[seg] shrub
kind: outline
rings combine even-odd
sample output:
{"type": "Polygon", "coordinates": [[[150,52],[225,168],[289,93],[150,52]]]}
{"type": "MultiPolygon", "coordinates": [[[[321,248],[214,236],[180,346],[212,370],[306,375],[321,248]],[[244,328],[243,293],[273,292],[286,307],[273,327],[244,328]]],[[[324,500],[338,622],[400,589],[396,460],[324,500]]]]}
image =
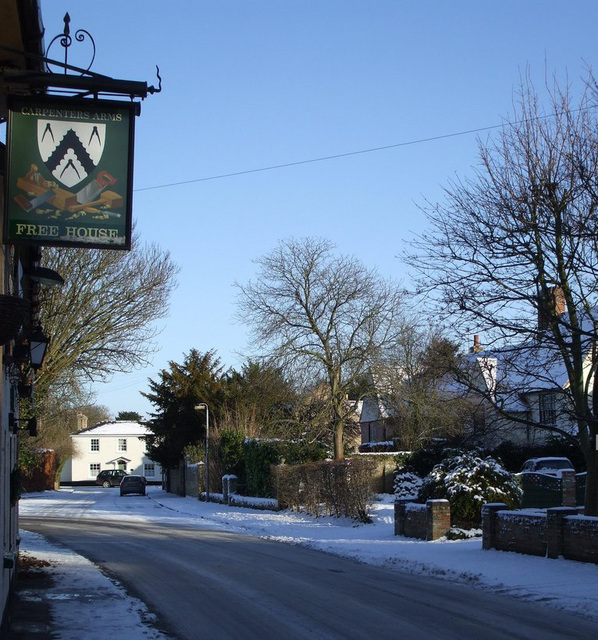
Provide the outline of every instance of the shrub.
{"type": "Polygon", "coordinates": [[[301,441],[267,440],[252,439],[245,441],[243,448],[247,490],[248,495],[258,497],[273,497],[272,490],[271,465],[277,465],[283,462],[293,465],[307,463],[324,459],[328,452],[320,443],[312,443],[301,441]]]}
{"type": "Polygon", "coordinates": [[[585,471],[587,467],[586,461],[582,452],[579,446],[577,446],[570,441],[550,433],[546,445],[543,455],[561,457],[567,457],[572,462],[575,469],[579,472],[585,471]]]}
{"type": "Polygon", "coordinates": [[[278,464],[281,456],[277,448],[273,442],[251,439],[244,442],[244,454],[246,475],[247,491],[248,495],[256,497],[273,497],[272,492],[270,470],[270,466],[274,464],[278,464]]]}
{"type": "Polygon", "coordinates": [[[312,514],[316,516],[331,515],[338,517],[344,516],[363,522],[370,522],[368,511],[374,494],[371,489],[373,466],[372,461],[360,459],[349,459],[342,461],[325,461],[293,466],[281,465],[277,467],[275,481],[278,500],[283,507],[312,514]]]}
{"type": "Polygon", "coordinates": [[[504,441],[489,454],[500,461],[506,469],[515,473],[519,471],[524,463],[527,459],[538,455],[537,449],[530,447],[517,445],[510,441],[504,441]]]}
{"type": "Polygon", "coordinates": [[[419,491],[423,482],[421,477],[408,469],[402,468],[395,473],[393,481],[393,492],[396,497],[404,499],[417,499],[419,491]]]}
{"type": "Polygon", "coordinates": [[[401,454],[398,458],[399,464],[406,467],[417,475],[422,478],[426,477],[436,465],[440,463],[443,459],[447,457],[447,450],[445,444],[440,444],[417,450],[408,454],[401,454]]]}
{"type": "Polygon", "coordinates": [[[486,502],[503,502],[510,508],[517,508],[521,502],[522,490],[515,477],[501,466],[494,458],[488,457],[483,458],[473,452],[461,452],[446,459],[434,467],[432,471],[424,480],[418,498],[423,502],[429,499],[445,498],[449,500],[451,507],[451,516],[453,523],[467,526],[478,525],[481,521],[481,507],[486,502]]]}
{"type": "Polygon", "coordinates": [[[318,461],[326,459],[329,453],[324,445],[319,442],[293,441],[277,441],[279,451],[286,464],[290,464],[295,465],[318,461]]]}
{"type": "Polygon", "coordinates": [[[244,435],[241,431],[235,430],[224,430],[219,433],[218,444],[218,453],[223,468],[222,475],[227,474],[235,474],[244,484],[245,472],[244,453],[243,446],[245,439],[244,435]]]}

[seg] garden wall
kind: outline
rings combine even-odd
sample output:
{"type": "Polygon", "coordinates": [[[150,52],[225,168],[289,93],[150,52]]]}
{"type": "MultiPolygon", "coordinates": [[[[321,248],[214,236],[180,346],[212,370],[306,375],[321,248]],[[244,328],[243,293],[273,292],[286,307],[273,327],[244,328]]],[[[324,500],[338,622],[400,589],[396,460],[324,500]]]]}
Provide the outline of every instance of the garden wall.
{"type": "Polygon", "coordinates": [[[598,517],[579,516],[578,509],[569,507],[555,507],[536,512],[511,511],[502,503],[489,503],[482,507],[483,548],[510,551],[552,558],[562,557],[569,559],[598,564],[598,517]]]}
{"type": "Polygon", "coordinates": [[[38,450],[34,452],[35,458],[35,464],[27,471],[22,473],[21,480],[23,490],[27,492],[35,492],[55,489],[56,475],[57,466],[56,461],[56,453],[52,450],[38,450]]]}
{"type": "Polygon", "coordinates": [[[448,500],[441,499],[429,500],[424,504],[414,503],[404,499],[396,499],[394,507],[394,534],[403,536],[427,540],[434,540],[447,535],[450,530],[450,506],[448,500]]]}
{"type": "Polygon", "coordinates": [[[352,458],[362,459],[365,458],[372,461],[374,464],[372,488],[373,493],[385,493],[392,494],[394,491],[393,485],[394,475],[397,465],[396,460],[397,452],[389,453],[367,453],[351,454],[352,458]]]}
{"type": "MultiPolygon", "coordinates": [[[[187,462],[185,466],[185,495],[197,498],[200,494],[200,473],[204,473],[205,466],[195,463],[189,463],[187,462]]],[[[204,489],[205,485],[205,481],[203,481],[201,489],[204,489]]]]}

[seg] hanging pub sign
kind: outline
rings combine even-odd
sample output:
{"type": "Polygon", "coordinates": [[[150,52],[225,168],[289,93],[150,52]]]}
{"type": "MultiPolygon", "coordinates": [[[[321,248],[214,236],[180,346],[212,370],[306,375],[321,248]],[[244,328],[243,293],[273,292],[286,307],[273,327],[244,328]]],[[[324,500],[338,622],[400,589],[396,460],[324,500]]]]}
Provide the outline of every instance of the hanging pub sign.
{"type": "Polygon", "coordinates": [[[139,103],[84,99],[14,98],[9,102],[7,188],[4,234],[4,243],[119,249],[130,249],[131,242],[134,117],[139,114],[139,103]]]}

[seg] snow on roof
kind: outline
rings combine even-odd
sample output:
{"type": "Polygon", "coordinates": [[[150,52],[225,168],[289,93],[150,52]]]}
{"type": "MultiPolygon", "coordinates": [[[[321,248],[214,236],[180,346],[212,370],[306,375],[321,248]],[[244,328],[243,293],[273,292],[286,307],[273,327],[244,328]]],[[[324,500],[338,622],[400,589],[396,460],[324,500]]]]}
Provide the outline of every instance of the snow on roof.
{"type": "Polygon", "coordinates": [[[363,400],[362,408],[360,418],[361,423],[373,422],[377,421],[381,419],[380,412],[380,408],[379,404],[375,398],[367,397],[363,400]]]}
{"type": "Polygon", "coordinates": [[[125,436],[143,436],[151,434],[151,431],[145,426],[137,422],[129,421],[112,421],[98,424],[71,435],[75,436],[125,436]]]}
{"type": "MultiPolygon", "coordinates": [[[[534,338],[496,350],[484,351],[474,354],[469,354],[469,359],[475,359],[482,373],[487,388],[492,394],[516,391],[521,394],[537,393],[566,389],[569,384],[567,367],[560,352],[559,346],[553,341],[534,338]]],[[[598,309],[592,309],[582,312],[578,332],[582,351],[586,353],[586,359],[590,359],[595,340],[595,324],[598,319],[598,309]]],[[[571,335],[569,323],[569,315],[565,313],[559,316],[561,325],[560,330],[564,339],[571,335]]]]}
{"type": "Polygon", "coordinates": [[[387,398],[378,395],[374,397],[366,396],[362,402],[359,422],[362,423],[376,422],[384,419],[393,418],[394,412],[387,398]]]}
{"type": "Polygon", "coordinates": [[[359,423],[365,423],[374,422],[385,419],[392,418],[396,412],[393,406],[393,398],[397,395],[397,390],[401,383],[406,377],[404,369],[397,365],[379,365],[370,368],[369,374],[371,377],[376,393],[372,396],[366,396],[362,402],[359,423]]]}

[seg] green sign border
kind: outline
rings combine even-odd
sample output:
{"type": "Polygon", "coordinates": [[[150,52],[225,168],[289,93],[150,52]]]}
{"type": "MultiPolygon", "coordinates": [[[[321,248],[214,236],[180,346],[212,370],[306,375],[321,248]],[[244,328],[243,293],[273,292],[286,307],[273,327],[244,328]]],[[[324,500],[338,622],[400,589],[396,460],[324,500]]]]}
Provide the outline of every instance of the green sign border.
{"type": "MultiPolygon", "coordinates": [[[[76,98],[25,98],[11,96],[8,103],[7,166],[3,243],[18,245],[65,246],[108,249],[131,250],[133,174],[134,121],[140,110],[140,103],[76,98]],[[38,124],[40,120],[54,123],[54,128],[64,130],[64,123],[72,123],[75,128],[83,125],[97,137],[100,130],[104,138],[103,152],[95,165],[88,160],[86,178],[71,188],[67,188],[51,173],[56,167],[47,166],[42,158],[38,142],[38,124]]],[[[72,129],[69,135],[78,148],[79,144],[72,129]]],[[[71,163],[71,170],[79,172],[71,163]]]]}

